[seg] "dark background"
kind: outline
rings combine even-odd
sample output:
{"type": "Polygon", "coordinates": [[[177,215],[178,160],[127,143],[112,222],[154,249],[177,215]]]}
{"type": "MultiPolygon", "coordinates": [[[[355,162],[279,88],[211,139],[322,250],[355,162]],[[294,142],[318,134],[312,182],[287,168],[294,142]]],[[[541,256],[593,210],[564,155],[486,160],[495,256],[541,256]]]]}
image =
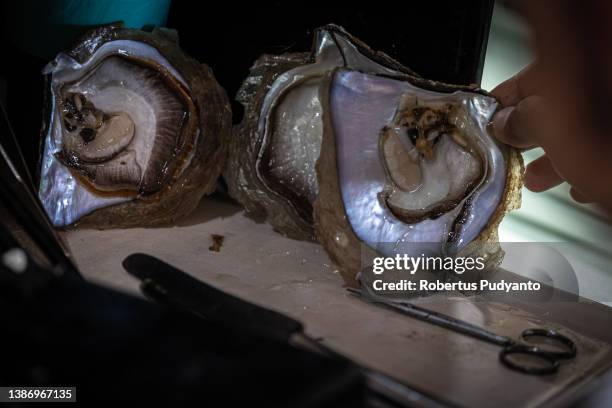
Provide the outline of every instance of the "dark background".
{"type": "MultiPolygon", "coordinates": [[[[395,3],[375,3],[317,7],[316,3],[296,2],[285,4],[278,2],[268,4],[219,1],[213,4],[174,0],[170,8],[167,26],[178,30],[182,47],[186,53],[210,66],[232,100],[253,62],[263,53],[301,52],[310,50],[313,29],[328,23],[338,23],[376,50],[383,51],[425,77],[450,83],[467,84],[480,82],[493,4],[493,0],[404,2],[404,8],[395,3]]],[[[25,5],[16,3],[3,3],[4,26],[0,37],[0,50],[4,57],[0,66],[0,99],[4,104],[31,173],[37,175],[43,86],[41,70],[49,59],[33,55],[16,47],[11,40],[22,21],[45,14],[45,7],[50,7],[53,2],[29,2],[25,5]]],[[[241,105],[233,102],[234,122],[239,121],[242,115],[241,105]]],[[[88,27],[65,27],[76,35],[88,27]]],[[[47,50],[49,55],[53,55],[72,44],[68,43],[56,50],[47,50]]],[[[28,35],[43,38],[48,34],[41,30],[28,35]]]]}

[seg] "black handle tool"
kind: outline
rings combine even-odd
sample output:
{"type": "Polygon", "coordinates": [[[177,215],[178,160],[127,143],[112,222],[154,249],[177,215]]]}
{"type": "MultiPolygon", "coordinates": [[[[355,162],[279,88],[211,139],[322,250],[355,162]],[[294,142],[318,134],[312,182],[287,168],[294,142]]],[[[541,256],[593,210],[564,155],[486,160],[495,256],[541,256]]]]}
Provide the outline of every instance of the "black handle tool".
{"type": "MultiPolygon", "coordinates": [[[[123,261],[123,265],[127,272],[141,281],[141,290],[149,299],[190,312],[212,323],[244,333],[261,336],[292,344],[292,345],[346,361],[348,359],[305,334],[300,322],[282,314],[248,302],[217,289],[154,257],[144,254],[132,254],[123,261]]],[[[366,386],[379,406],[412,406],[437,407],[450,405],[407,386],[383,374],[364,367],[360,367],[366,379],[366,386]]]]}

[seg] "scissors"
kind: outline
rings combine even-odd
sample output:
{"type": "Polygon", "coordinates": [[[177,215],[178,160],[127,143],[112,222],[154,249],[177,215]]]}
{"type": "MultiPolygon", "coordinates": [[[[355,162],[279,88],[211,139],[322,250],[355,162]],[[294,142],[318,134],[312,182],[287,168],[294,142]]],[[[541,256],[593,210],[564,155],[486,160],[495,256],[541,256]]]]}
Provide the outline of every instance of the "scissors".
{"type": "MultiPolygon", "coordinates": [[[[543,328],[530,328],[523,331],[519,340],[497,334],[480,327],[444,314],[417,306],[407,302],[383,301],[382,304],[405,315],[502,347],[499,357],[500,361],[509,368],[523,373],[535,375],[543,375],[555,373],[558,369],[561,360],[573,359],[577,353],[576,345],[572,340],[555,330],[543,328]],[[538,339],[543,339],[555,345],[555,349],[542,348],[529,342],[538,339]],[[538,362],[533,364],[533,360],[538,362]]],[[[361,291],[351,288],[346,289],[351,293],[361,296],[361,291]]]]}

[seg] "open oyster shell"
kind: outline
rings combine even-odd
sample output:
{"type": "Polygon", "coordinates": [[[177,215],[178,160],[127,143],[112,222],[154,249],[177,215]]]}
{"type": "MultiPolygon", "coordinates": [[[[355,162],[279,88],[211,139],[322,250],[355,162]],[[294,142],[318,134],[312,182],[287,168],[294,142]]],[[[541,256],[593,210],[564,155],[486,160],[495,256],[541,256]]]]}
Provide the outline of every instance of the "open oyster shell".
{"type": "Polygon", "coordinates": [[[317,236],[340,270],[347,283],[355,285],[358,272],[366,266],[362,253],[364,246],[386,256],[479,256],[484,258],[487,269],[498,265],[503,254],[498,242],[497,227],[506,212],[520,205],[523,168],[521,155],[514,149],[497,143],[489,133],[488,124],[498,105],[494,98],[479,89],[443,84],[409,75],[391,77],[367,74],[350,70],[337,70],[329,75],[325,89],[321,93],[324,115],[323,143],[317,166],[319,194],[314,205],[317,236]]]}
{"type": "Polygon", "coordinates": [[[362,266],[362,250],[367,247],[388,256],[396,254],[423,255],[485,256],[488,266],[496,265],[502,256],[497,237],[497,227],[506,211],[519,206],[523,159],[516,150],[500,145],[491,137],[487,126],[498,105],[494,98],[476,87],[454,86],[423,79],[382,53],[375,52],[339,27],[331,25],[318,29],[311,54],[264,55],[254,65],[238,96],[246,109],[244,121],[235,130],[225,174],[230,193],[249,211],[262,214],[279,231],[294,238],[312,238],[313,232],[339,267],[346,281],[352,285],[362,266]]]}
{"type": "Polygon", "coordinates": [[[224,163],[231,125],[231,112],[226,94],[216,81],[210,69],[187,56],[180,50],[175,32],[159,28],[151,33],[111,25],[94,30],[83,37],[74,48],[57,56],[44,70],[47,82],[39,196],[53,224],[58,227],[85,224],[99,228],[149,226],[168,223],[192,211],[203,195],[213,191],[224,163]]]}
{"type": "Polygon", "coordinates": [[[318,185],[315,169],[322,140],[322,108],[319,99],[319,90],[326,75],[335,68],[343,67],[383,75],[391,75],[412,72],[384,54],[375,52],[338,26],[329,25],[316,30],[312,52],[277,55],[264,55],[256,61],[238,93],[237,98],[245,107],[245,114],[241,123],[235,127],[224,177],[228,184],[230,195],[240,202],[248,212],[262,216],[278,231],[293,238],[304,239],[314,239],[313,216],[313,206],[318,194],[318,185]]]}

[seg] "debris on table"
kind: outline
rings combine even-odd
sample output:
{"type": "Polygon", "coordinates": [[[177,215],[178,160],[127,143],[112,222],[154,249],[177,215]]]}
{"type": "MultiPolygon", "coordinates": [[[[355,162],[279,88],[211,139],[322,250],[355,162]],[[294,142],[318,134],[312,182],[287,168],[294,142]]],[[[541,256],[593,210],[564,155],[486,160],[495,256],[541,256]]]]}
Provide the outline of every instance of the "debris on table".
{"type": "Polygon", "coordinates": [[[209,247],[209,251],[220,252],[222,246],[223,246],[225,236],[216,234],[211,234],[212,241],[212,245],[209,247]]]}

